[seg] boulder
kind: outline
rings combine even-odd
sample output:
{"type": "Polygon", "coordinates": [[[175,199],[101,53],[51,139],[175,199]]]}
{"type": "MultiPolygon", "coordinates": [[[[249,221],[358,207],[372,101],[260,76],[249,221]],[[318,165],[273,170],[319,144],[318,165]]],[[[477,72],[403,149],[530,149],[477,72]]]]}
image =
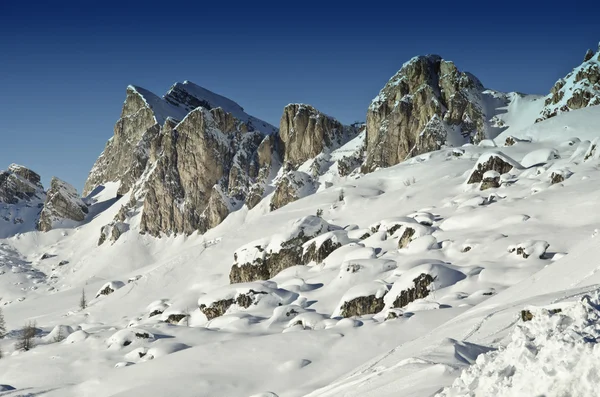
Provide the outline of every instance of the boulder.
{"type": "Polygon", "coordinates": [[[343,317],[345,318],[370,314],[375,314],[383,310],[385,305],[384,298],[390,289],[390,285],[382,281],[379,280],[357,285],[349,289],[344,295],[341,300],[337,310],[332,315],[332,317],[343,317]]]}
{"type": "Polygon", "coordinates": [[[498,151],[498,152],[493,151],[481,155],[474,167],[467,181],[467,184],[479,183],[483,181],[484,175],[489,171],[494,171],[502,175],[514,169],[522,169],[522,166],[517,162],[509,157],[498,151]]]}
{"type": "Polygon", "coordinates": [[[307,264],[313,262],[320,263],[328,257],[332,252],[341,247],[352,242],[356,242],[359,241],[348,238],[348,232],[344,230],[337,230],[331,232],[325,233],[310,240],[303,244],[302,264],[307,264]]]}
{"type": "Polygon", "coordinates": [[[79,196],[75,188],[69,184],[55,177],[51,181],[51,186],[46,195],[46,199],[37,224],[37,229],[44,232],[51,230],[56,222],[67,220],[78,222],[82,222],[88,212],[88,207],[79,196]]]}
{"type": "Polygon", "coordinates": [[[480,190],[486,190],[492,188],[499,188],[500,186],[500,180],[501,174],[495,170],[491,170],[484,173],[483,176],[480,187],[480,190]]]}
{"type": "Polygon", "coordinates": [[[230,272],[230,280],[231,284],[259,280],[266,280],[273,277],[281,271],[292,266],[303,265],[308,258],[305,254],[304,244],[315,237],[338,228],[315,216],[307,216],[292,223],[284,233],[252,242],[235,251],[234,256],[234,263],[230,272]]]}

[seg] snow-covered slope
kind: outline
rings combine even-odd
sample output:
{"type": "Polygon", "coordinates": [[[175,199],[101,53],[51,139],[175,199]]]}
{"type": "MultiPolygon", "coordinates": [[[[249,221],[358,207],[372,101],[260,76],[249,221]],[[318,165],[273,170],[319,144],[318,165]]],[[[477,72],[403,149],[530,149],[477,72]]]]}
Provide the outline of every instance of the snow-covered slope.
{"type": "MultiPolygon", "coordinates": [[[[251,210],[244,208],[230,215],[222,224],[202,235],[155,238],[137,233],[124,233],[117,242],[97,246],[97,230],[115,217],[128,195],[115,199],[116,185],[109,185],[90,196],[90,220],[78,228],[26,233],[2,240],[2,306],[10,334],[0,344],[6,358],[0,359],[1,382],[17,389],[50,396],[164,396],[230,395],[327,396],[431,395],[452,384],[466,365],[473,363],[478,355],[505,345],[524,308],[575,299],[598,283],[595,261],[598,242],[591,237],[600,219],[594,209],[600,175],[593,161],[583,161],[585,141],[561,140],[517,144],[496,149],[515,161],[512,170],[502,176],[502,187],[480,191],[480,183],[466,185],[472,171],[489,160],[477,162],[489,147],[467,146],[424,154],[396,166],[369,174],[331,180],[330,187],[268,213],[268,197],[251,210]],[[285,268],[270,280],[229,286],[229,273],[235,261],[234,252],[253,241],[272,236],[287,236],[297,219],[318,213],[336,232],[301,244],[301,265],[285,268]],[[20,325],[35,319],[38,329],[37,346],[30,352],[13,352],[20,325]],[[66,325],[74,332],[65,340],[57,342],[55,326],[66,325]],[[78,307],[83,288],[90,304],[83,310],[78,307]],[[527,158],[547,159],[526,169],[527,158]],[[554,174],[567,176],[557,183],[554,174]],[[31,370],[41,375],[30,378],[31,370]]],[[[138,228],[139,214],[132,216],[131,228],[138,228]]],[[[569,115],[536,125],[540,129],[569,115]]],[[[286,250],[288,246],[288,237],[277,243],[286,250]]],[[[355,150],[355,143],[337,150],[355,150]]]]}
{"type": "MultiPolygon", "coordinates": [[[[64,397],[159,396],[295,397],[478,396],[559,395],[559,391],[588,396],[596,385],[600,276],[597,258],[600,254],[598,230],[600,106],[575,110],[535,123],[544,102],[540,97],[486,90],[476,97],[494,139],[419,154],[396,165],[362,174],[367,133],[352,125],[352,133],[334,136],[347,128],[314,110],[301,118],[305,105],[289,105],[289,121],[283,141],[275,128],[248,115],[236,103],[188,82],[175,84],[163,98],[131,86],[118,127],[132,121],[131,135],[156,152],[124,174],[110,174],[83,200],[67,184],[55,206],[88,211],[81,221],[55,223],[48,232],[34,230],[47,195],[34,172],[14,165],[0,175],[0,305],[7,324],[7,337],[0,339],[0,396],[37,395],[64,397]],[[240,201],[204,233],[160,233],[168,217],[175,224],[183,223],[179,213],[198,216],[188,202],[163,193],[165,204],[152,213],[145,194],[167,188],[198,196],[236,194],[208,184],[211,194],[197,187],[206,164],[218,168],[227,151],[215,151],[234,142],[236,151],[230,162],[265,180],[253,205],[240,201]],[[197,157],[185,144],[167,159],[162,148],[186,134],[188,145],[202,148],[203,163],[194,169],[174,165],[197,157]],[[34,348],[26,352],[17,348],[25,323],[35,327],[34,348]],[[149,221],[155,222],[157,233],[143,233],[149,221]],[[136,189],[154,174],[150,190],[136,189]],[[137,136],[135,113],[146,128],[137,136]],[[581,373],[587,374],[587,382],[577,382],[581,373]],[[130,188],[120,178],[132,177],[130,188]],[[144,138],[162,136],[152,144],[144,138]],[[243,120],[250,131],[234,123],[243,120]],[[180,177],[186,184],[173,184],[180,177]]],[[[237,188],[249,188],[235,167],[225,172],[237,188]]],[[[126,160],[132,150],[125,144],[119,154],[126,160]]],[[[111,171],[107,158],[97,163],[111,171]]]]}

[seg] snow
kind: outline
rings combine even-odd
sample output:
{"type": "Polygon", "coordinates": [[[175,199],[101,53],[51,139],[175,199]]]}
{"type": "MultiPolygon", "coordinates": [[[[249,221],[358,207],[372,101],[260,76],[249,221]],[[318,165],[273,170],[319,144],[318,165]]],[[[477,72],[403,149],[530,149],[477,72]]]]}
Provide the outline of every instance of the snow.
{"type": "Polygon", "coordinates": [[[128,89],[140,97],[154,113],[154,117],[157,123],[162,126],[169,117],[176,120],[181,120],[186,116],[187,112],[183,109],[174,106],[162,98],[141,87],[130,85],[129,84],[128,89]]]}
{"type": "Polygon", "coordinates": [[[440,393],[439,397],[452,397],[480,395],[492,395],[501,397],[531,395],[558,396],[591,396],[597,394],[598,378],[598,359],[600,359],[600,347],[597,342],[600,338],[600,330],[598,326],[600,319],[600,302],[598,291],[590,295],[585,295],[577,302],[566,305],[555,305],[544,308],[527,308],[533,315],[532,321],[519,321],[510,335],[510,342],[505,348],[480,355],[472,366],[465,370],[453,384],[440,393]]]}
{"type": "MultiPolygon", "coordinates": [[[[460,148],[463,156],[452,156],[453,149],[443,149],[367,175],[331,179],[332,186],[318,190],[276,211],[267,211],[269,196],[253,209],[242,208],[203,235],[153,237],[139,234],[139,213],[133,214],[129,231],[112,245],[97,246],[100,228],[112,221],[129,196],[114,198],[119,184],[109,184],[85,199],[91,206],[87,221],[43,233],[30,229],[16,233],[8,223],[0,223],[0,301],[9,333],[0,343],[4,356],[0,361],[0,381],[21,393],[66,397],[93,396],[214,396],[245,397],[256,395],[343,397],[431,396],[445,389],[446,395],[486,394],[486,388],[497,388],[507,395],[517,395],[526,382],[537,388],[526,395],[552,395],[553,390],[573,390],[585,396],[593,381],[576,382],[571,377],[597,369],[596,347],[582,335],[598,336],[587,322],[597,322],[600,243],[597,232],[600,215],[597,210],[599,174],[595,158],[583,159],[598,135],[596,111],[593,107],[564,114],[534,125],[537,136],[500,150],[516,167],[496,195],[463,186],[475,164],[489,158],[489,149],[473,145],[460,148]],[[320,243],[331,236],[344,245],[318,264],[292,266],[266,282],[229,285],[230,267],[258,258],[260,248],[274,253],[301,231],[320,243]],[[350,298],[372,294],[384,297],[384,310],[351,319],[339,319],[339,306],[350,298]],[[427,296],[401,308],[391,307],[395,296],[423,272],[435,278],[427,296]],[[237,297],[252,291],[258,292],[249,308],[232,305],[224,315],[209,321],[197,306],[237,297]],[[29,320],[35,320],[40,331],[34,350],[12,354],[19,329],[29,320]],[[423,231],[404,249],[398,249],[398,240],[406,226],[423,231]],[[190,320],[176,325],[164,322],[169,313],[187,312],[190,320]],[[542,369],[564,364],[572,368],[556,377],[542,369]],[[508,364],[516,368],[508,384],[498,376],[508,364]],[[571,176],[552,187],[548,181],[554,171],[571,176]],[[119,284],[112,294],[95,298],[96,291],[119,284]],[[90,300],[85,310],[78,307],[82,288],[90,300]],[[521,309],[533,312],[532,322],[519,321],[521,309]],[[60,328],[66,335],[64,342],[53,342],[60,328]],[[529,258],[506,250],[521,247],[529,258]],[[592,300],[579,302],[587,293],[592,300]],[[155,309],[164,313],[149,317],[155,309]]],[[[515,137],[527,136],[529,129],[509,132],[515,137]]],[[[24,221],[34,224],[37,208],[24,221]]]]}
{"type": "MultiPolygon", "coordinates": [[[[175,83],[165,95],[165,97],[169,97],[172,92],[178,90],[183,91],[197,99],[210,105],[207,110],[214,108],[221,108],[226,112],[230,113],[237,119],[247,124],[250,130],[256,129],[266,134],[273,134],[277,132],[277,128],[261,120],[247,114],[242,107],[235,102],[195,84],[187,80],[182,83],[175,83]]],[[[194,109],[185,106],[183,103],[179,105],[186,110],[186,113],[194,109]]]]}

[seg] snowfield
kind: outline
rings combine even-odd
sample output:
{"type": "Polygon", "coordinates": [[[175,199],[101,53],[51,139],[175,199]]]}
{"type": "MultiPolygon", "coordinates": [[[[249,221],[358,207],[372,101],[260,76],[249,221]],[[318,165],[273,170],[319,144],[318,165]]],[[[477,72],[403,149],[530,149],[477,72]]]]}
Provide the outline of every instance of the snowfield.
{"type": "MultiPolygon", "coordinates": [[[[0,304],[7,323],[7,336],[0,340],[0,396],[121,397],[204,396],[249,397],[524,396],[594,396],[599,382],[600,292],[599,237],[600,164],[593,148],[599,135],[600,106],[571,111],[532,125],[542,100],[513,96],[508,107],[524,101],[523,114],[507,113],[503,119],[516,123],[491,142],[423,154],[395,166],[364,175],[356,172],[342,179],[328,168],[344,153],[355,153],[364,144],[364,134],[324,156],[322,178],[299,200],[270,212],[270,195],[250,211],[245,207],[230,214],[220,225],[201,235],[156,238],[138,233],[140,213],[118,240],[98,246],[99,230],[113,219],[129,196],[116,197],[118,185],[111,182],[85,199],[91,205],[85,222],[44,233],[33,231],[33,222],[0,224],[0,304]],[[311,237],[297,245],[298,262],[268,279],[230,285],[231,268],[248,264],[255,266],[288,248],[286,243],[303,236],[311,237]],[[486,171],[481,182],[467,183],[478,167],[496,156],[511,166],[509,172],[486,171]],[[36,322],[35,348],[17,352],[14,346],[26,322],[36,322]],[[483,189],[487,179],[497,181],[500,186],[483,189]],[[79,307],[83,290],[88,307],[79,307]],[[515,144],[504,146],[509,135],[515,144]]],[[[13,208],[5,207],[0,214],[12,214],[13,208]]],[[[30,216],[31,207],[17,208],[30,216]]]]}

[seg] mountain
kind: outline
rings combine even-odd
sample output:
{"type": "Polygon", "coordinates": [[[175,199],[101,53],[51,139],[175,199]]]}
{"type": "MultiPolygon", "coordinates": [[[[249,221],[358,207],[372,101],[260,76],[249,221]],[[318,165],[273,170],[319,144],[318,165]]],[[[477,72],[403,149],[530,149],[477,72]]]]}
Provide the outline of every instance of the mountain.
{"type": "Polygon", "coordinates": [[[600,103],[600,46],[597,53],[591,50],[587,51],[584,57],[584,62],[573,70],[563,78],[557,81],[550,91],[550,93],[545,99],[545,106],[541,111],[537,121],[541,121],[555,116],[558,114],[585,107],[599,105],[600,103]]]}
{"type": "MultiPolygon", "coordinates": [[[[367,171],[394,165],[414,156],[449,146],[459,146],[469,143],[477,144],[486,139],[492,139],[509,126],[506,119],[499,118],[515,99],[524,95],[515,93],[507,94],[486,90],[481,82],[472,74],[458,70],[454,63],[443,59],[437,55],[417,56],[405,63],[372,101],[367,113],[366,160],[363,170],[367,171]]],[[[512,113],[520,113],[521,108],[512,108],[511,117],[516,117],[512,113]]]]}
{"type": "MultiPolygon", "coordinates": [[[[291,103],[284,107],[278,129],[248,114],[233,101],[189,82],[177,83],[162,97],[129,85],[115,131],[93,168],[81,197],[71,185],[55,177],[46,189],[35,171],[13,164],[0,173],[0,307],[6,320],[6,336],[0,339],[0,393],[69,397],[180,396],[276,397],[281,396],[468,396],[553,395],[554,391],[591,396],[596,390],[598,304],[598,181],[600,105],[573,108],[536,122],[548,106],[544,97],[494,91],[440,56],[414,57],[389,81],[367,111],[366,122],[346,125],[309,104],[291,103]],[[33,330],[33,350],[17,349],[25,323],[33,330]]],[[[597,54],[587,54],[587,71],[597,54]]]]}

